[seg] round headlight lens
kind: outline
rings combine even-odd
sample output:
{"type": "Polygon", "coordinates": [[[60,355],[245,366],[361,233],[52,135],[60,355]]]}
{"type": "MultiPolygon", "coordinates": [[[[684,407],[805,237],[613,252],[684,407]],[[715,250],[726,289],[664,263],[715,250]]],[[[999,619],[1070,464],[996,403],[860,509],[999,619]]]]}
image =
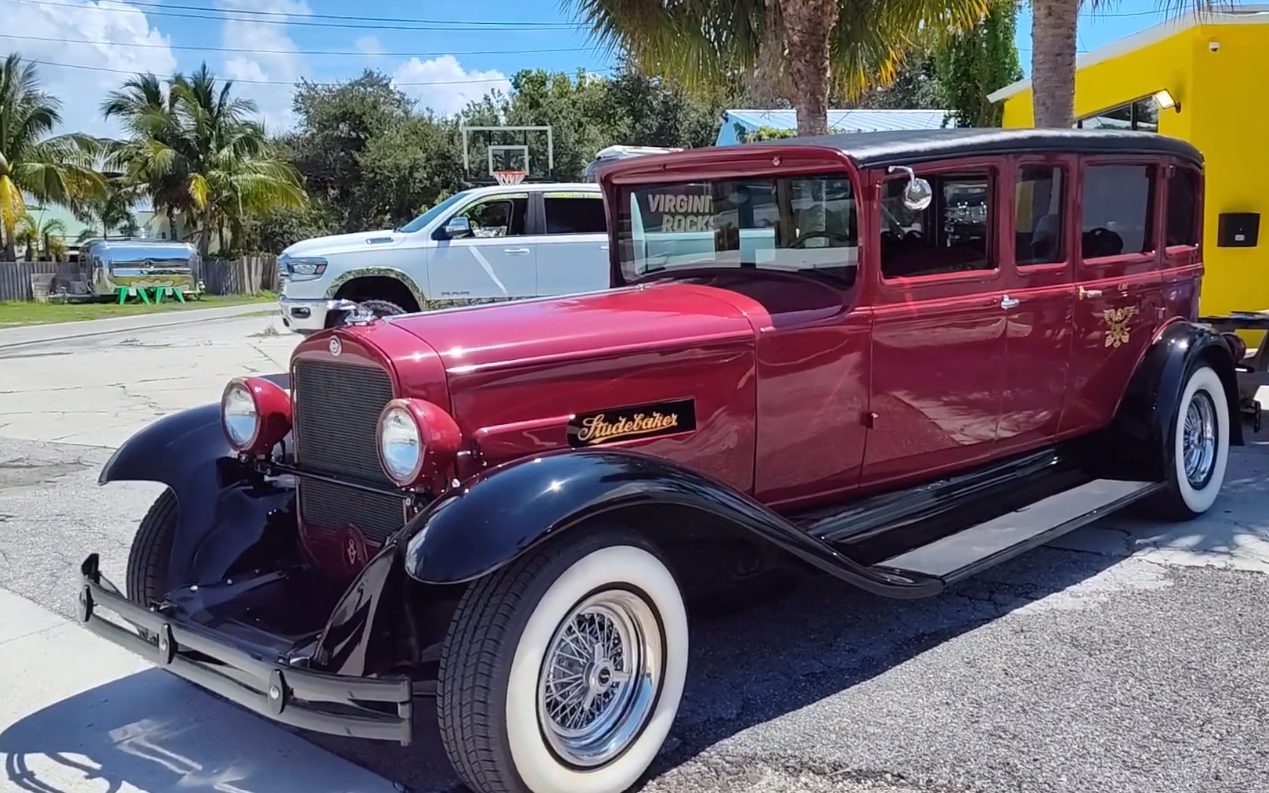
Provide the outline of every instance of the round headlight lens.
{"type": "Polygon", "coordinates": [[[387,474],[397,483],[408,483],[417,473],[423,450],[423,445],[418,426],[408,410],[402,407],[394,407],[385,412],[382,419],[379,436],[381,460],[387,474]]]}
{"type": "Polygon", "coordinates": [[[230,441],[235,447],[244,448],[249,445],[256,433],[259,423],[259,418],[253,396],[245,385],[236,382],[227,389],[222,404],[223,423],[230,441]]]}

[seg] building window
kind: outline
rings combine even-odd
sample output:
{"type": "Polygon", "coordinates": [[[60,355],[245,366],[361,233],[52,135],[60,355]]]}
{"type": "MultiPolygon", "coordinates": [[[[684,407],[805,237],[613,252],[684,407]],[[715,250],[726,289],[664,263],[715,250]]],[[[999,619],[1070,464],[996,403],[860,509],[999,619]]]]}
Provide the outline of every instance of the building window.
{"type": "Polygon", "coordinates": [[[1171,246],[1193,246],[1199,244],[1197,201],[1199,190],[1199,176],[1196,170],[1179,166],[1169,181],[1168,194],[1166,228],[1166,245],[1171,246]]]}
{"type": "Polygon", "coordinates": [[[1088,260],[1131,254],[1149,253],[1155,249],[1153,225],[1155,185],[1153,165],[1105,165],[1086,168],[1083,181],[1082,258],[1088,260]]]}
{"type": "Polygon", "coordinates": [[[1015,260],[1017,265],[1022,266],[1063,262],[1065,257],[1062,249],[1063,209],[1063,173],[1061,168],[1046,166],[1026,166],[1021,169],[1015,195],[1015,260]]]}
{"type": "Polygon", "coordinates": [[[1077,128],[1098,129],[1110,129],[1158,132],[1158,106],[1153,97],[1147,97],[1142,99],[1105,110],[1078,119],[1076,123],[1077,128]]]}

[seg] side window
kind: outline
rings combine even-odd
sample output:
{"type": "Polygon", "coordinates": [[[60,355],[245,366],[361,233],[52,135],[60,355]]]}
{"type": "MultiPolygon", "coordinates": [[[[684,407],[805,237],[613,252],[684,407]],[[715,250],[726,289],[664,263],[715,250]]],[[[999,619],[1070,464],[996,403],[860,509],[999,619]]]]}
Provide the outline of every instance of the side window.
{"type": "Polygon", "coordinates": [[[1149,253],[1154,250],[1154,221],[1155,169],[1148,165],[1103,165],[1087,167],[1084,174],[1082,220],[1082,257],[1086,260],[1129,254],[1149,253]]]}
{"type": "Polygon", "coordinates": [[[1019,266],[1059,263],[1065,260],[1063,248],[1064,192],[1063,169],[1051,166],[1024,166],[1020,171],[1015,194],[1015,262],[1019,266]]]}
{"type": "Polygon", "coordinates": [[[1194,246],[1199,244],[1198,199],[1200,181],[1198,172],[1191,168],[1178,167],[1169,181],[1166,226],[1166,245],[1171,246],[1194,246]]]}
{"type": "Polygon", "coordinates": [[[604,234],[607,230],[602,196],[585,194],[559,194],[545,193],[544,198],[544,208],[547,234],[604,234]]]}
{"type": "Polygon", "coordinates": [[[883,279],[927,276],[961,272],[990,271],[996,268],[991,242],[991,177],[986,171],[962,174],[927,177],[934,191],[934,199],[925,210],[916,213],[903,205],[902,194],[908,179],[904,176],[887,180],[883,185],[881,205],[881,263],[883,279]]]}
{"type": "Polygon", "coordinates": [[[527,195],[495,196],[469,207],[460,213],[470,221],[472,230],[471,236],[475,238],[514,236],[524,236],[528,203],[527,195]]]}

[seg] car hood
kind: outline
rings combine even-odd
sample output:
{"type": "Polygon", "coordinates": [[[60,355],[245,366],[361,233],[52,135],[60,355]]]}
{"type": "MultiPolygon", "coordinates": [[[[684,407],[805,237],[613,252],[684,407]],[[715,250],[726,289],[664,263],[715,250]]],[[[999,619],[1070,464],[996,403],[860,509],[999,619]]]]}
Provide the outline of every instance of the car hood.
{"type": "Polygon", "coordinates": [[[667,283],[568,296],[515,301],[392,318],[388,321],[421,339],[438,352],[449,372],[460,373],[497,365],[518,365],[631,352],[651,347],[748,336],[752,339],[762,319],[760,306],[728,290],[685,283],[667,283]]]}
{"type": "Polygon", "coordinates": [[[322,256],[351,251],[364,251],[379,247],[392,247],[398,245],[409,236],[389,229],[383,230],[324,236],[301,241],[289,246],[281,254],[293,258],[307,256],[322,256]]]}

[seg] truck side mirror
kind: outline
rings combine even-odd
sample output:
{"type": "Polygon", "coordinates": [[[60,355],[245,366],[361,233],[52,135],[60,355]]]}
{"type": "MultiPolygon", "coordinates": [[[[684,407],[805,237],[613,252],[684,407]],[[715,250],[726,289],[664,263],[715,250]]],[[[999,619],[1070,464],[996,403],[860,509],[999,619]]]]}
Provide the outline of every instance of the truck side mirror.
{"type": "Polygon", "coordinates": [[[448,238],[453,239],[468,236],[471,232],[471,227],[470,220],[464,216],[456,216],[449,219],[444,228],[444,232],[448,238]]]}

